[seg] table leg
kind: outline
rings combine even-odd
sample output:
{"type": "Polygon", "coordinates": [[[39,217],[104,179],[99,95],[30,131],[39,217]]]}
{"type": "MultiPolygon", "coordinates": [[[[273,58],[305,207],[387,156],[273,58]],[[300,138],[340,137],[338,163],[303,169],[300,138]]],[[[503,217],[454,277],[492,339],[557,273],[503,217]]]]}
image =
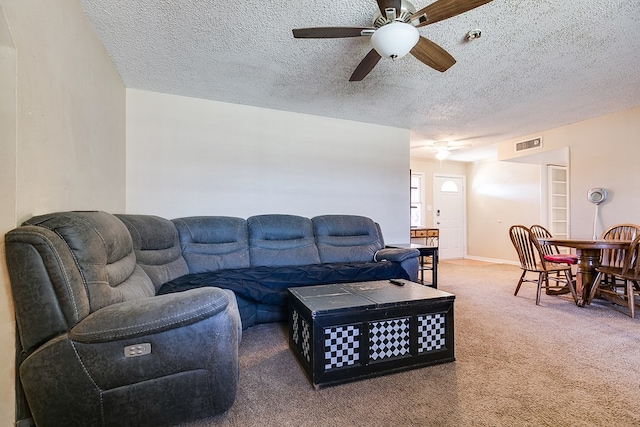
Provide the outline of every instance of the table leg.
{"type": "Polygon", "coordinates": [[[420,276],[419,283],[436,288],[437,290],[437,275],[438,253],[438,249],[431,247],[418,248],[420,255],[420,276]],[[429,269],[432,271],[431,282],[425,282],[424,275],[424,270],[429,269]],[[425,261],[425,257],[431,257],[431,268],[426,267],[425,261]]]}
{"type": "Polygon", "coordinates": [[[432,273],[432,283],[433,287],[437,289],[438,287],[437,283],[438,273],[438,261],[439,263],[438,256],[438,249],[435,249],[432,253],[432,260],[433,264],[432,273]]]}
{"type": "Polygon", "coordinates": [[[578,305],[581,306],[587,305],[591,302],[589,298],[590,293],[596,273],[596,268],[600,266],[600,249],[577,249],[576,252],[578,259],[578,267],[576,277],[576,290],[578,297],[578,305]]]}

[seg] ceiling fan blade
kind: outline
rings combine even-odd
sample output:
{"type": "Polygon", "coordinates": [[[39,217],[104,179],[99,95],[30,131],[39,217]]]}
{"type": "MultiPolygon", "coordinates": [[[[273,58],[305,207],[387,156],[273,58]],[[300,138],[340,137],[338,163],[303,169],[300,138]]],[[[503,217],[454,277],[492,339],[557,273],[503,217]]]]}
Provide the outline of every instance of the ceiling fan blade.
{"type": "Polygon", "coordinates": [[[435,43],[421,36],[418,42],[410,52],[412,55],[425,64],[441,72],[445,71],[455,64],[456,60],[444,49],[435,43]]]}
{"type": "Polygon", "coordinates": [[[438,0],[433,3],[421,9],[411,16],[410,20],[412,21],[419,18],[426,13],[426,19],[420,19],[420,23],[415,26],[420,27],[434,23],[460,14],[490,2],[491,0],[438,0]]]}
{"type": "Polygon", "coordinates": [[[310,28],[292,29],[294,38],[335,38],[358,37],[362,36],[362,30],[375,30],[374,28],[364,27],[316,27],[314,28],[310,28]]]}
{"type": "Polygon", "coordinates": [[[356,69],[353,73],[349,80],[350,81],[361,81],[365,77],[366,77],[379,61],[381,57],[375,49],[372,49],[359,64],[356,69]]]}
{"type": "Polygon", "coordinates": [[[378,5],[381,13],[383,17],[386,17],[386,14],[385,9],[390,8],[392,8],[396,10],[396,15],[399,16],[400,14],[402,1],[400,0],[377,0],[378,5]]]}

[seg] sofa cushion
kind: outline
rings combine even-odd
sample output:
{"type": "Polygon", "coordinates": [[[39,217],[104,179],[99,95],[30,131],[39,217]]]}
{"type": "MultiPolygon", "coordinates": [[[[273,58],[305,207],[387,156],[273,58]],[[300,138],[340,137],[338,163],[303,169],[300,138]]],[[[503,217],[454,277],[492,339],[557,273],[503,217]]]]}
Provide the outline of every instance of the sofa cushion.
{"type": "Polygon", "coordinates": [[[316,285],[330,283],[345,283],[398,278],[410,279],[407,273],[398,262],[382,261],[384,262],[319,264],[300,266],[263,266],[226,270],[189,275],[174,279],[161,287],[159,294],[171,293],[208,286],[218,287],[231,290],[242,298],[256,302],[279,305],[286,304],[287,300],[286,290],[290,287],[316,285]]]}
{"type": "Polygon", "coordinates": [[[253,216],[247,219],[249,238],[249,249],[252,266],[278,266],[319,264],[320,260],[315,242],[311,220],[307,218],[293,215],[276,214],[253,216]]]}
{"type": "Polygon", "coordinates": [[[222,216],[199,216],[174,219],[173,221],[177,228],[183,255],[188,265],[190,274],[227,269],[248,267],[250,264],[247,225],[247,221],[241,218],[222,216]]]}
{"type": "Polygon", "coordinates": [[[384,247],[378,226],[374,221],[367,217],[351,215],[325,215],[314,217],[312,221],[317,246],[321,261],[325,263],[346,262],[368,262],[373,260],[376,252],[384,247]]]}
{"type": "Polygon", "coordinates": [[[156,290],[164,283],[173,279],[189,273],[186,261],[182,255],[176,227],[170,220],[156,216],[149,215],[119,214],[115,215],[125,224],[130,233],[137,262],[151,279],[156,290]]]}
{"type": "MultiPolygon", "coordinates": [[[[93,211],[89,212],[61,212],[31,218],[23,225],[32,225],[52,231],[64,241],[81,273],[89,301],[91,312],[115,303],[153,296],[155,292],[154,286],[148,276],[136,263],[131,237],[125,226],[114,216],[105,212],[93,211]]],[[[80,298],[79,294],[72,298],[80,298]]]]}

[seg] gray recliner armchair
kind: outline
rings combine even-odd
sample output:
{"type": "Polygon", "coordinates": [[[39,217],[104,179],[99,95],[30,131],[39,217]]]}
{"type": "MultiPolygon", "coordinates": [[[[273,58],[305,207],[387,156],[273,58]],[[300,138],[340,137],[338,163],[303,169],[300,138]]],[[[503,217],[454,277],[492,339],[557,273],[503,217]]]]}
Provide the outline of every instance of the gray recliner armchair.
{"type": "MultiPolygon", "coordinates": [[[[103,212],[65,212],[34,217],[5,236],[7,260],[19,334],[19,376],[33,419],[37,426],[156,426],[176,424],[188,420],[207,417],[227,410],[235,400],[238,375],[238,350],[240,322],[236,301],[232,292],[214,288],[205,288],[158,296],[156,287],[146,271],[137,264],[131,236],[120,219],[103,212]]],[[[181,260],[176,259],[176,274],[180,274],[181,260]]],[[[154,264],[152,253],[146,263],[154,264]]]]}

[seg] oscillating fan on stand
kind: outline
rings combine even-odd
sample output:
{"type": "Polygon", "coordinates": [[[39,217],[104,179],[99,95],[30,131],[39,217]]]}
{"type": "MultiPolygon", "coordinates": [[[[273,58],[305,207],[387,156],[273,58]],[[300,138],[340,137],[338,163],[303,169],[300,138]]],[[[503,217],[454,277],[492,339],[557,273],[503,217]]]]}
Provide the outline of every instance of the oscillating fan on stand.
{"type": "Polygon", "coordinates": [[[599,209],[599,205],[604,202],[607,198],[607,193],[606,189],[602,188],[593,188],[588,191],[588,195],[587,197],[590,202],[595,204],[596,208],[595,212],[594,219],[593,240],[598,239],[597,230],[597,222],[599,209]]]}

